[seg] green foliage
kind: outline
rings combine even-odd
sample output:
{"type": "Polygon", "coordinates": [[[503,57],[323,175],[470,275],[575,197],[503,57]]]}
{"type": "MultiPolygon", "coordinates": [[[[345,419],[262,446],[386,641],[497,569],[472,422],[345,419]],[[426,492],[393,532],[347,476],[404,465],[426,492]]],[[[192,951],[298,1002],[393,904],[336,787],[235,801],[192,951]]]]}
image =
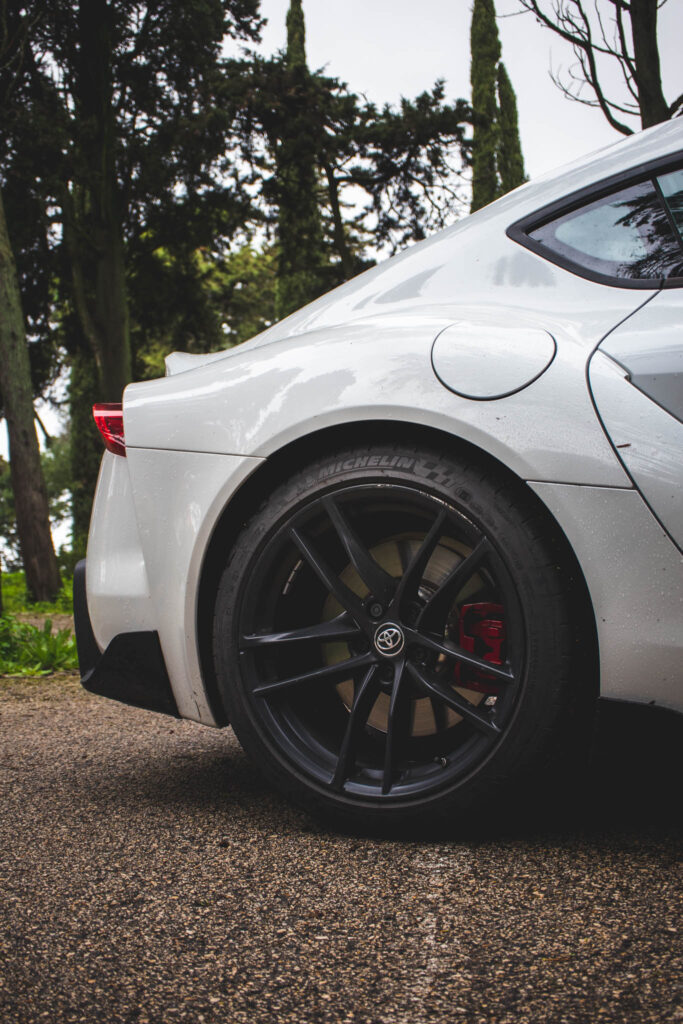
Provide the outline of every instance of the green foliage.
{"type": "Polygon", "coordinates": [[[516,99],[509,77],[501,60],[501,49],[497,26],[494,0],[474,0],[470,34],[472,103],[474,118],[474,128],[472,150],[472,212],[486,205],[524,181],[525,177],[519,132],[516,99]]]}
{"type": "Polygon", "coordinates": [[[498,161],[498,167],[500,178],[500,194],[504,194],[518,186],[525,181],[525,172],[519,132],[516,96],[505,67],[501,60],[498,67],[499,126],[500,130],[498,161]]]}
{"type": "Polygon", "coordinates": [[[54,602],[31,602],[27,592],[25,575],[23,571],[3,572],[1,577],[3,606],[4,612],[10,615],[25,612],[33,614],[70,614],[73,610],[73,599],[72,595],[73,581],[71,576],[63,576],[60,592],[54,602]]]}
{"type": "Polygon", "coordinates": [[[276,294],[276,315],[279,320],[309,302],[325,290],[325,280],[322,268],[326,262],[318,197],[318,179],[317,157],[319,146],[317,135],[317,118],[310,116],[314,107],[316,90],[306,63],[304,18],[300,0],[291,0],[287,18],[287,44],[283,72],[284,78],[278,143],[275,148],[276,176],[273,184],[278,206],[278,244],[279,252],[276,294]]]}
{"type": "Polygon", "coordinates": [[[261,332],[276,321],[275,299],[278,255],[276,247],[268,246],[258,251],[250,243],[228,254],[220,265],[212,264],[206,280],[212,303],[220,304],[221,318],[224,329],[224,341],[222,347],[243,342],[261,332]]]}
{"type": "Polygon", "coordinates": [[[75,640],[69,629],[61,629],[52,634],[52,624],[50,619],[46,620],[42,628],[19,622],[10,615],[0,616],[0,675],[39,675],[61,670],[72,670],[77,668],[78,662],[75,640]]]}
{"type": "Polygon", "coordinates": [[[471,210],[474,211],[494,200],[499,193],[496,160],[498,137],[496,81],[497,67],[501,52],[493,0],[474,0],[470,37],[471,49],[471,71],[472,105],[475,117],[472,158],[473,174],[471,210]]]}
{"type": "Polygon", "coordinates": [[[359,109],[360,126],[350,126],[346,140],[355,159],[341,165],[337,174],[338,180],[364,189],[371,199],[370,209],[375,222],[372,229],[373,242],[388,243],[392,250],[425,237],[431,232],[443,227],[461,212],[464,200],[459,187],[461,166],[468,160],[469,146],[465,131],[472,117],[469,105],[463,99],[447,104],[443,82],[438,80],[431,89],[420,94],[413,100],[402,98],[397,108],[386,105],[381,109],[366,103],[359,109]]]}
{"type": "Polygon", "coordinates": [[[131,377],[135,344],[187,348],[184,327],[191,324],[196,334],[210,322],[203,290],[196,285],[192,253],[202,246],[222,247],[248,219],[250,202],[231,159],[232,111],[217,100],[223,80],[223,47],[226,39],[254,40],[260,31],[259,0],[191,0],[181,5],[151,3],[147,0],[27,0],[22,4],[1,5],[0,50],[8,39],[11,47],[0,59],[0,183],[8,196],[10,224],[14,227],[22,293],[26,295],[30,330],[41,336],[40,350],[36,349],[34,388],[52,378],[54,353],[78,363],[72,376],[75,547],[82,551],[101,448],[93,432],[89,407],[95,399],[117,401],[131,377]],[[160,282],[154,277],[159,247],[173,254],[174,274],[160,282]],[[168,316],[155,318],[160,304],[174,296],[168,316]],[[182,299],[185,311],[180,325],[177,312],[182,299]]]}
{"type": "Polygon", "coordinates": [[[287,45],[286,60],[288,67],[292,68],[296,67],[307,68],[305,45],[305,23],[301,0],[291,0],[286,19],[287,35],[287,45]]]}
{"type": "Polygon", "coordinates": [[[277,268],[277,248],[266,244],[260,251],[248,242],[218,257],[202,248],[191,253],[192,277],[186,272],[178,275],[177,288],[172,287],[176,272],[174,255],[164,250],[158,250],[156,256],[161,266],[156,277],[156,288],[150,278],[149,302],[158,312],[157,331],[137,346],[136,375],[137,379],[148,379],[164,375],[164,358],[172,351],[205,352],[218,351],[247,340],[265,329],[275,321],[275,292],[277,268]],[[197,297],[187,302],[184,286],[201,291],[201,304],[197,297]],[[202,319],[198,320],[196,314],[201,307],[202,319]]]}
{"type": "Polygon", "coordinates": [[[465,198],[461,173],[469,158],[471,107],[463,99],[447,104],[442,81],[412,100],[403,98],[398,106],[372,104],[335,79],[314,71],[296,82],[293,69],[282,58],[233,64],[228,77],[243,98],[235,111],[242,152],[251,167],[253,179],[261,183],[259,208],[266,223],[277,222],[284,270],[299,260],[303,293],[310,297],[347,279],[372,264],[378,250],[393,251],[444,226],[462,211],[465,198]],[[318,242],[318,223],[311,212],[314,201],[318,208],[322,237],[322,251],[318,242]],[[307,160],[305,175],[299,161],[307,160]]]}

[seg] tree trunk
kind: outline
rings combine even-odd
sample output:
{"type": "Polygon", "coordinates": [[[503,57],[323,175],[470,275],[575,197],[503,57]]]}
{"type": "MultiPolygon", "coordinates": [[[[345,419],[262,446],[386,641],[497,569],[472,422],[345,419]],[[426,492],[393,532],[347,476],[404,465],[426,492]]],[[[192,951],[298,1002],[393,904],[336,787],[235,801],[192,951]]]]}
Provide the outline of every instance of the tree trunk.
{"type": "Polygon", "coordinates": [[[346,236],[343,219],[341,212],[338,187],[331,164],[326,161],[323,165],[328,184],[328,194],[332,216],[334,245],[340,258],[344,280],[349,280],[355,275],[353,258],[348,246],[346,236]]]}
{"type": "Polygon", "coordinates": [[[635,69],[635,82],[638,93],[642,127],[646,128],[670,119],[669,109],[662,90],[660,60],[657,39],[657,0],[631,0],[630,9],[635,69]]]}
{"type": "Polygon", "coordinates": [[[112,87],[112,65],[111,10],[107,0],[80,0],[79,13],[80,57],[76,79],[78,106],[75,120],[78,180],[64,201],[65,243],[71,266],[75,305],[83,335],[87,339],[97,365],[101,400],[119,401],[124,388],[131,380],[132,368],[123,230],[122,201],[116,171],[116,129],[112,87]]]}
{"type": "Polygon", "coordinates": [[[15,263],[8,234],[2,197],[0,192],[0,388],[3,398],[9,438],[11,480],[14,494],[17,528],[29,595],[33,600],[50,601],[55,599],[60,587],[59,573],[51,535],[46,487],[43,479],[39,448],[34,422],[32,387],[24,322],[15,263]]]}

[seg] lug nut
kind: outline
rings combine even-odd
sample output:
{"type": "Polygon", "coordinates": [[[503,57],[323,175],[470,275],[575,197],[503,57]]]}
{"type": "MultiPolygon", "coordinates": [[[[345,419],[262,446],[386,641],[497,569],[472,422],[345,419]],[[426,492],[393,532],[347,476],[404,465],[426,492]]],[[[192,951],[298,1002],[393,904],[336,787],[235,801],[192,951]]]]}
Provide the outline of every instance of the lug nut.
{"type": "Polygon", "coordinates": [[[370,615],[374,618],[379,618],[383,613],[383,608],[381,604],[375,602],[370,605],[370,615]]]}

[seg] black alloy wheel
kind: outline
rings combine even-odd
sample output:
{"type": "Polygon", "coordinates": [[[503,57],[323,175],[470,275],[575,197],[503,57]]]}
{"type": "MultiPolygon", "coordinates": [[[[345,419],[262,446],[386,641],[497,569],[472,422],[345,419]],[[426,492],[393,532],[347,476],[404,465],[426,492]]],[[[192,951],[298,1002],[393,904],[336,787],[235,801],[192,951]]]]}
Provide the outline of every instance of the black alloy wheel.
{"type": "Polygon", "coordinates": [[[547,742],[558,714],[557,690],[566,689],[566,638],[556,573],[541,567],[544,546],[525,528],[521,515],[480,472],[427,452],[405,453],[390,448],[326,459],[299,474],[270,498],[244,531],[225,570],[216,605],[214,644],[217,674],[228,714],[240,740],[276,785],[310,809],[348,822],[403,821],[425,813],[437,816],[487,799],[487,790],[499,789],[506,773],[515,778],[547,742]],[[545,679],[538,673],[539,656],[547,662],[545,679]]]}

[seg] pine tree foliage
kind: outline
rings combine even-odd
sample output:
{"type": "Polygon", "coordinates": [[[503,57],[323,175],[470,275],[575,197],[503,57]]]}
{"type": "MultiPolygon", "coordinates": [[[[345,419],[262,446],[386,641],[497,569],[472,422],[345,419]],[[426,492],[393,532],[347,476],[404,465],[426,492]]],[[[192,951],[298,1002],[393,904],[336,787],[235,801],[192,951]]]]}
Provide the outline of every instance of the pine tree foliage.
{"type": "MultiPolygon", "coordinates": [[[[292,86],[292,71],[285,58],[255,59],[249,66],[237,63],[228,77],[233,84],[240,80],[243,100],[238,116],[242,154],[252,169],[253,182],[258,182],[260,205],[266,226],[274,220],[281,230],[286,226],[293,240],[314,238],[307,267],[312,296],[347,279],[369,266],[378,252],[389,253],[440,228],[462,213],[466,200],[465,168],[470,152],[471,107],[463,100],[447,103],[442,81],[412,100],[403,98],[398,106],[379,107],[356,94],[338,80],[307,69],[304,85],[292,86]],[[323,258],[319,256],[317,222],[306,214],[303,201],[288,205],[292,224],[283,221],[284,186],[290,185],[285,166],[297,168],[300,152],[315,162],[308,165],[308,197],[317,203],[322,230],[323,258]]],[[[290,25],[296,26],[297,52],[301,56],[301,4],[291,8],[290,25]]],[[[292,176],[292,189],[298,190],[297,176],[292,176]]]]}
{"type": "Polygon", "coordinates": [[[521,184],[525,179],[525,172],[519,132],[516,96],[503,62],[498,64],[499,134],[498,169],[500,179],[500,194],[504,194],[521,184]]]}
{"type": "Polygon", "coordinates": [[[472,149],[472,212],[486,205],[524,181],[525,177],[518,123],[516,98],[509,77],[501,60],[501,48],[497,26],[494,0],[474,0],[470,34],[472,103],[474,122],[472,149]]]}
{"type": "Polygon", "coordinates": [[[310,105],[314,100],[315,86],[312,82],[306,59],[304,18],[301,0],[291,0],[287,16],[287,46],[284,57],[280,131],[274,150],[276,167],[274,188],[278,210],[278,232],[279,259],[276,300],[276,315],[279,320],[309,302],[325,290],[325,279],[322,268],[326,262],[318,197],[318,171],[316,158],[319,144],[316,136],[317,122],[311,115],[310,105]]]}
{"type": "Polygon", "coordinates": [[[472,105],[475,116],[472,157],[472,212],[494,200],[499,195],[499,178],[497,166],[498,141],[499,135],[497,89],[497,67],[501,54],[493,0],[475,0],[471,24],[471,73],[472,105]]]}
{"type": "Polygon", "coordinates": [[[307,63],[305,43],[305,22],[302,4],[302,0],[291,0],[286,19],[287,37],[286,63],[289,68],[303,68],[307,70],[307,63]]]}

